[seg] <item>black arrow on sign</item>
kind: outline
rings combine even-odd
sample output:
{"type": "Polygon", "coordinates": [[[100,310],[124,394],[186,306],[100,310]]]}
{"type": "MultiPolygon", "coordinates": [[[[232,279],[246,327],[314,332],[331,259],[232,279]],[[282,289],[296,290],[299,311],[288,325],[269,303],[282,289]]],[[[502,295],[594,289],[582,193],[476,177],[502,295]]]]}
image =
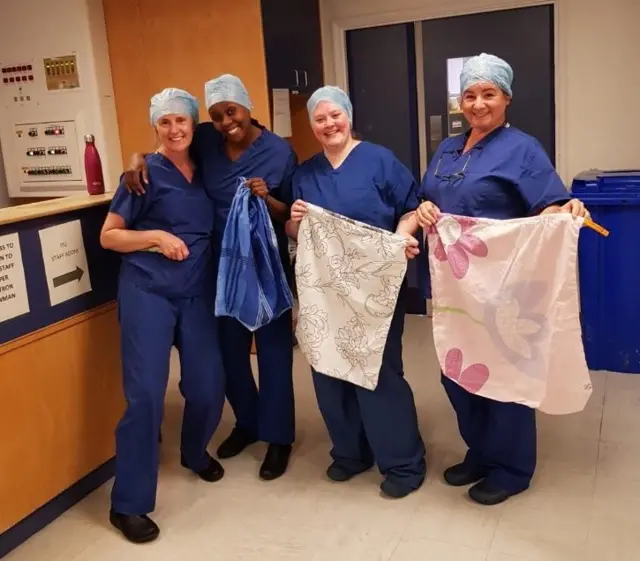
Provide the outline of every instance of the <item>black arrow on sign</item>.
{"type": "Polygon", "coordinates": [[[56,288],[73,281],[80,281],[84,273],[84,272],[80,267],[76,266],[75,270],[61,275],[53,278],[53,286],[56,288]]]}

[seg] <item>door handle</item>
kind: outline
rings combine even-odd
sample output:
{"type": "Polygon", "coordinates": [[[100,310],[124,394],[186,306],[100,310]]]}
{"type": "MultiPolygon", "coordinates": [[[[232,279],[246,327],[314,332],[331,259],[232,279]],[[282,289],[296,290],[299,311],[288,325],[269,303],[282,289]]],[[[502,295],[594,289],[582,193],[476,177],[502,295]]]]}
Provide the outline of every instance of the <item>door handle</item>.
{"type": "Polygon", "coordinates": [[[297,70],[292,70],[295,72],[296,78],[296,86],[299,86],[299,71],[297,70]]]}
{"type": "Polygon", "coordinates": [[[432,151],[435,151],[441,142],[443,138],[443,122],[442,115],[430,115],[429,118],[430,138],[430,142],[432,151]]]}
{"type": "Polygon", "coordinates": [[[304,87],[308,87],[308,75],[306,70],[303,70],[305,80],[305,84],[304,87]]]}

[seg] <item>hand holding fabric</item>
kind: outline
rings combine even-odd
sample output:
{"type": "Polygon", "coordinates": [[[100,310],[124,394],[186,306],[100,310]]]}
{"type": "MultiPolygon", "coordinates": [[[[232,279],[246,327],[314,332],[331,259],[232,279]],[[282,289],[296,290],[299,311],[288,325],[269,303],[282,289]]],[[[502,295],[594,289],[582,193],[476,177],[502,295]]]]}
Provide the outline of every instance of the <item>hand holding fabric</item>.
{"type": "Polygon", "coordinates": [[[556,205],[552,205],[543,210],[540,214],[567,213],[571,214],[575,218],[580,217],[589,219],[590,215],[583,202],[577,199],[572,199],[562,206],[556,205]]]}
{"type": "Polygon", "coordinates": [[[305,215],[307,214],[308,210],[307,204],[303,200],[297,199],[293,204],[291,208],[291,221],[297,223],[301,222],[305,215]]]}
{"type": "Polygon", "coordinates": [[[572,199],[565,204],[561,207],[560,212],[566,213],[570,213],[575,219],[576,217],[589,218],[590,214],[586,208],[583,202],[577,199],[572,199]]]}
{"type": "Polygon", "coordinates": [[[436,205],[429,201],[421,203],[416,211],[416,215],[420,228],[429,228],[435,225],[439,220],[441,213],[440,209],[436,205]]]}
{"type": "Polygon", "coordinates": [[[413,259],[420,253],[418,240],[414,237],[410,235],[406,236],[406,241],[405,254],[408,260],[413,259]]]}
{"type": "Polygon", "coordinates": [[[253,178],[247,179],[245,185],[250,189],[252,194],[261,198],[266,199],[268,195],[268,189],[265,181],[261,178],[253,178]]]}

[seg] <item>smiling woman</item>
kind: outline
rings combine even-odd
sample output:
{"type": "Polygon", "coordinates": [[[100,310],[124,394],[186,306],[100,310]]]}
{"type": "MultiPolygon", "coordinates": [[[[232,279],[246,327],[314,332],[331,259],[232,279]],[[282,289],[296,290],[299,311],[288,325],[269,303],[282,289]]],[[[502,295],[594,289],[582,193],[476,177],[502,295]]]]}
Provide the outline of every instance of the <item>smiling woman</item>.
{"type": "MultiPolygon", "coordinates": [[[[335,96],[335,102],[330,99],[326,99],[319,101],[312,96],[309,101],[308,105],[314,107],[311,123],[314,134],[322,146],[329,150],[342,148],[346,144],[353,138],[351,127],[353,117],[350,105],[340,104],[341,92],[337,90],[330,90],[335,96]]],[[[351,147],[355,147],[358,143],[353,143],[351,147]]]]}
{"type": "Polygon", "coordinates": [[[191,142],[193,133],[193,124],[191,119],[183,115],[165,115],[158,120],[156,124],[156,133],[166,150],[173,152],[178,152],[185,151],[189,146],[191,142]]]}
{"type": "MultiPolygon", "coordinates": [[[[194,140],[194,154],[203,171],[208,192],[216,208],[214,232],[214,252],[217,264],[223,251],[226,226],[239,184],[247,185],[253,195],[265,201],[277,240],[282,268],[289,282],[292,274],[284,223],[288,217],[291,194],[291,178],[298,161],[290,145],[251,117],[253,105],[248,92],[239,76],[224,74],[205,83],[206,107],[213,123],[203,123],[196,132],[194,140]]],[[[232,458],[258,439],[270,443],[259,472],[262,479],[271,480],[282,476],[287,468],[295,431],[292,371],[293,365],[292,311],[288,310],[254,332],[260,377],[258,392],[251,369],[250,352],[253,333],[235,318],[220,316],[224,366],[227,373],[227,397],[235,413],[237,425],[217,450],[220,458],[232,458]]]]}
{"type": "Polygon", "coordinates": [[[486,131],[490,131],[503,124],[506,117],[506,110],[511,101],[511,97],[495,85],[483,83],[474,85],[467,89],[462,96],[461,108],[465,117],[472,129],[479,132],[486,131]]]}
{"type": "MultiPolygon", "coordinates": [[[[189,154],[204,182],[204,188],[216,211],[212,218],[214,263],[216,270],[220,259],[227,220],[239,185],[246,185],[254,196],[264,198],[278,242],[282,266],[289,282],[292,274],[287,235],[284,230],[284,224],[289,215],[291,196],[291,180],[297,164],[297,158],[288,142],[271,132],[251,117],[252,104],[247,90],[238,76],[223,74],[205,83],[206,106],[212,121],[198,124],[194,132],[189,154]]],[[[253,333],[233,317],[220,317],[224,367],[227,373],[226,394],[236,416],[237,425],[218,450],[219,458],[230,458],[240,453],[252,443],[260,440],[270,443],[259,475],[267,481],[282,476],[287,468],[295,431],[295,414],[292,376],[293,360],[292,312],[289,310],[254,332],[260,372],[260,393],[256,386],[251,368],[250,355],[253,333]]],[[[134,154],[131,168],[125,172],[125,183],[130,190],[144,196],[149,171],[141,154],[134,154]]]]}
{"type": "Polygon", "coordinates": [[[513,80],[513,72],[511,67],[496,57],[489,55],[482,55],[478,57],[473,57],[466,62],[461,73],[461,88],[462,94],[461,109],[471,128],[471,133],[467,149],[471,147],[485,135],[506,122],[506,109],[511,102],[512,94],[511,84],[513,80]],[[487,72],[491,73],[491,80],[487,80],[487,72]]]}
{"type": "MultiPolygon", "coordinates": [[[[441,212],[459,216],[468,225],[470,218],[513,219],[561,211],[586,218],[588,213],[580,201],[572,200],[539,141],[508,124],[506,112],[512,98],[513,70],[507,62],[491,54],[481,54],[466,60],[460,77],[461,109],[472,128],[465,134],[448,138],[440,144],[424,177],[419,194],[423,200],[415,215],[417,226],[430,227],[440,220],[441,212]]],[[[469,491],[470,498],[481,504],[495,505],[528,488],[536,466],[535,411],[518,403],[502,403],[483,397],[473,395],[444,375],[442,382],[456,412],[461,434],[470,448],[464,460],[444,471],[445,480],[454,487],[474,484],[469,491]]],[[[435,247],[434,256],[438,261],[449,260],[456,278],[462,279],[468,271],[469,255],[486,256],[486,249],[476,238],[467,236],[464,224],[460,223],[462,234],[452,245],[435,247]]],[[[513,346],[524,346],[538,330],[533,318],[518,314],[517,310],[496,304],[489,315],[494,324],[507,318],[513,320],[507,333],[513,346]],[[519,339],[512,337],[516,319],[520,328],[519,339]]],[[[505,342],[503,335],[496,331],[496,342],[511,352],[505,342]]],[[[509,302],[510,295],[502,294],[509,302]]]]}
{"type": "MultiPolygon", "coordinates": [[[[421,486],[425,476],[425,448],[420,435],[412,390],[404,377],[402,358],[402,337],[404,325],[406,282],[401,278],[400,294],[392,304],[393,312],[378,374],[378,382],[373,390],[357,386],[312,366],[314,385],[319,406],[333,444],[332,457],[334,462],[327,468],[327,475],[331,480],[344,482],[369,469],[376,462],[385,478],[380,487],[385,495],[395,498],[405,497],[421,486]]],[[[415,180],[409,170],[387,149],[379,145],[355,140],[352,134],[353,105],[345,92],[335,86],[326,86],[313,93],[307,105],[311,127],[323,150],[300,166],[293,177],[294,202],[287,228],[292,238],[297,238],[301,222],[311,204],[363,224],[389,232],[396,232],[405,238],[405,256],[410,259],[419,254],[418,242],[404,230],[405,217],[418,206],[415,180]]],[[[326,311],[326,317],[332,325],[341,316],[337,309],[326,311]]],[[[347,328],[345,337],[336,332],[339,341],[353,340],[353,329],[347,328]]],[[[372,236],[362,244],[374,248],[377,236],[372,236]]],[[[341,352],[345,352],[344,344],[337,342],[341,352]]],[[[307,314],[301,321],[310,319],[307,314]]]]}
{"type": "Polygon", "coordinates": [[[209,114],[216,130],[222,134],[225,140],[225,146],[228,156],[235,161],[244,150],[254,142],[262,134],[262,129],[257,121],[252,120],[251,115],[252,105],[247,91],[239,77],[227,74],[210,81],[205,86],[205,93],[209,114]]]}
{"type": "Polygon", "coordinates": [[[215,208],[205,192],[202,177],[188,154],[198,117],[198,102],[185,90],[169,88],[151,97],[150,120],[160,144],[157,152],[147,157],[148,180],[144,197],[128,193],[123,180],[114,197],[100,236],[102,247],[122,253],[118,297],[122,344],[123,387],[128,406],[116,432],[116,474],[112,493],[111,522],[130,541],[137,543],[155,540],[160,528],[147,516],[154,510],[158,475],[159,448],[158,437],[170,367],[171,348],[175,345],[179,351],[181,370],[181,390],[186,400],[182,431],[181,464],[205,480],[214,483],[224,475],[223,467],[208,454],[206,448],[219,422],[224,402],[224,374],[218,338],[218,322],[211,311],[214,269],[211,247],[215,208]]]}

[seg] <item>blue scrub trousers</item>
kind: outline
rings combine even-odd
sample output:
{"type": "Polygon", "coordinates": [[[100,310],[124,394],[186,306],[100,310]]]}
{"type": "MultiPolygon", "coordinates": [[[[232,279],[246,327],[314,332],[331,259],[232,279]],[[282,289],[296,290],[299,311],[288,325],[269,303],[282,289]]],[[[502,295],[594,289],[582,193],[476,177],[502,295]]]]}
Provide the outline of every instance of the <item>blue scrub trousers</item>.
{"type": "Polygon", "coordinates": [[[229,317],[219,317],[220,333],[225,371],[227,376],[226,387],[227,398],[234,412],[237,422],[236,426],[259,440],[272,444],[289,445],[295,441],[295,413],[292,368],[293,370],[293,337],[292,312],[289,310],[268,324],[254,331],[259,371],[259,391],[256,385],[251,367],[250,357],[253,334],[236,319],[229,317]]]}
{"type": "Polygon", "coordinates": [[[181,371],[180,390],[185,399],[185,404],[181,438],[181,453],[185,465],[196,473],[209,465],[207,446],[219,423],[224,403],[224,374],[218,339],[217,319],[213,314],[213,297],[200,297],[171,299],[143,290],[130,281],[121,280],[118,297],[122,352],[124,393],[128,406],[116,432],[116,471],[112,497],[112,509],[120,514],[140,515],[154,511],[159,467],[159,434],[163,417],[164,401],[169,374],[171,349],[174,344],[179,352],[181,371]]]}
{"type": "Polygon", "coordinates": [[[448,378],[442,375],[442,382],[457,415],[460,433],[469,449],[463,462],[471,469],[481,474],[496,487],[513,494],[521,492],[528,488],[536,467],[536,415],[535,410],[520,404],[500,402],[470,393],[448,378]]]}
{"type": "Polygon", "coordinates": [[[338,379],[313,371],[313,378],[318,404],[333,445],[331,456],[338,466],[348,473],[358,473],[371,467],[375,461],[385,479],[396,481],[413,489],[418,489],[424,480],[426,471],[425,449],[419,430],[415,403],[412,391],[404,376],[402,357],[402,340],[405,310],[403,290],[394,314],[385,347],[377,388],[372,391],[338,379]]]}

